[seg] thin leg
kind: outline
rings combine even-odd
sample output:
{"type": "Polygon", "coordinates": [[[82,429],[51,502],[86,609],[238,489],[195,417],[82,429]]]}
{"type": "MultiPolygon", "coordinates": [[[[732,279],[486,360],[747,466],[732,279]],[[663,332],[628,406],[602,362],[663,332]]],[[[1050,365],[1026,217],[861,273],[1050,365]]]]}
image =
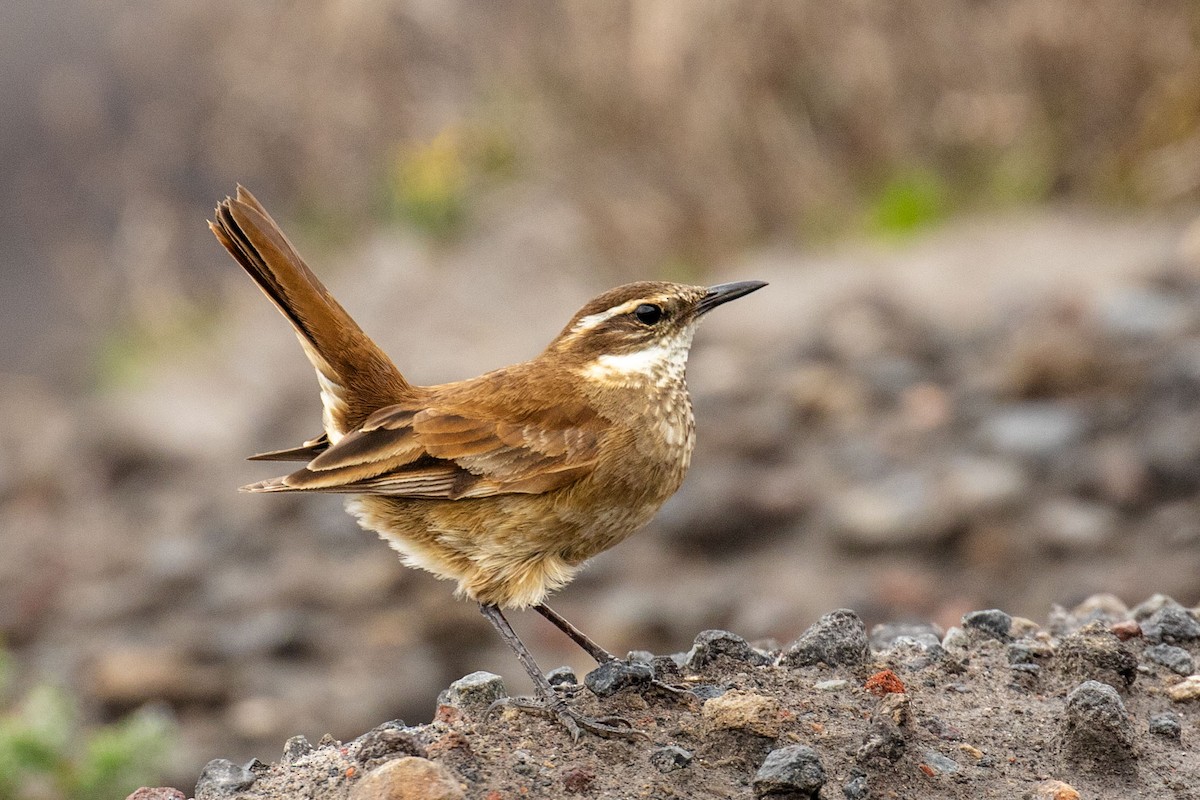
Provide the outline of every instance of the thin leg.
{"type": "Polygon", "coordinates": [[[649,738],[646,734],[630,727],[628,721],[618,718],[594,719],[580,714],[570,709],[562,698],[555,693],[548,680],[497,605],[480,604],[481,613],[492,623],[502,638],[510,647],[534,684],[537,698],[533,700],[510,699],[509,703],[522,710],[542,712],[553,717],[568,730],[573,740],[577,740],[582,729],[606,737],[635,738],[649,738]]]}
{"type": "Polygon", "coordinates": [[[603,664],[617,660],[615,656],[597,644],[576,627],[563,617],[545,604],[539,604],[532,608],[557,627],[573,641],[583,649],[599,664],[603,664]]]}

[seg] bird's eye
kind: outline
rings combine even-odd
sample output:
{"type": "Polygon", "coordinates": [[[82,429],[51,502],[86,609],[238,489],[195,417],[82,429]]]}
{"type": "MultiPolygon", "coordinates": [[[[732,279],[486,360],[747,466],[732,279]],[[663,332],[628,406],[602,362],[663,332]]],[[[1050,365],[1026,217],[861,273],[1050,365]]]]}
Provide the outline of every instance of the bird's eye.
{"type": "Polygon", "coordinates": [[[654,325],[662,319],[663,315],[663,310],[660,306],[653,304],[640,304],[634,311],[635,318],[640,322],[646,325],[654,325]]]}

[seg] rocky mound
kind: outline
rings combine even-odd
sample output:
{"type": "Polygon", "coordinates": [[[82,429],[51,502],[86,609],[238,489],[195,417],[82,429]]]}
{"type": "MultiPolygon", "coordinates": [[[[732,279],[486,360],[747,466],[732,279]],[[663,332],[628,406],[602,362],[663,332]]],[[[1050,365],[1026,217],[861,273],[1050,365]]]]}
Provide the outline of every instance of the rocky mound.
{"type": "MultiPolygon", "coordinates": [[[[727,631],[703,631],[689,652],[663,656],[632,652],[627,663],[596,669],[580,684],[564,669],[554,677],[576,708],[593,715],[620,715],[647,735],[644,741],[607,740],[586,735],[577,742],[548,720],[504,705],[505,688],[499,676],[474,672],[442,692],[435,720],[417,727],[389,721],[345,744],[327,736],[314,746],[300,736],[289,741],[279,763],[213,761],[205,767],[196,786],[195,800],[339,799],[585,797],[962,798],[1192,798],[1200,791],[1200,759],[1192,742],[1200,728],[1200,680],[1195,661],[1200,652],[1200,616],[1160,595],[1130,610],[1110,596],[1097,595],[1070,611],[1055,609],[1044,627],[998,610],[971,612],[946,633],[925,625],[878,625],[868,634],[859,616],[845,609],[828,613],[788,647],[755,646],[727,631]],[[687,692],[665,691],[649,682],[650,673],[687,692]]],[[[176,789],[142,789],[138,799],[182,797],[176,789]]]]}

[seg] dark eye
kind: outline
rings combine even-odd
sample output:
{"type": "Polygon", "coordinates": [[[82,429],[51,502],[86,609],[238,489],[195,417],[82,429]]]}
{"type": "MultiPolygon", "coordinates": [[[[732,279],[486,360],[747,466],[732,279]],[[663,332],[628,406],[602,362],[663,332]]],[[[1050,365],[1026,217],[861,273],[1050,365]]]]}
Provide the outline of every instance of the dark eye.
{"type": "Polygon", "coordinates": [[[653,325],[659,322],[663,316],[663,311],[660,306],[652,304],[640,304],[634,311],[634,315],[638,321],[646,325],[653,325]]]}

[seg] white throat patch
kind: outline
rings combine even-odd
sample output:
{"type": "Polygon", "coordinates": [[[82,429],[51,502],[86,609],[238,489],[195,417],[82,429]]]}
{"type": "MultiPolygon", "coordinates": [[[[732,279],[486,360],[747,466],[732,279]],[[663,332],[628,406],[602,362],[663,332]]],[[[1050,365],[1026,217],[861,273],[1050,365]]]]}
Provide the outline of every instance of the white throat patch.
{"type": "Polygon", "coordinates": [[[654,344],[640,350],[619,354],[603,354],[580,369],[580,373],[585,379],[611,384],[623,384],[648,382],[660,384],[684,380],[687,358],[693,335],[693,328],[689,327],[671,340],[654,344]]]}

